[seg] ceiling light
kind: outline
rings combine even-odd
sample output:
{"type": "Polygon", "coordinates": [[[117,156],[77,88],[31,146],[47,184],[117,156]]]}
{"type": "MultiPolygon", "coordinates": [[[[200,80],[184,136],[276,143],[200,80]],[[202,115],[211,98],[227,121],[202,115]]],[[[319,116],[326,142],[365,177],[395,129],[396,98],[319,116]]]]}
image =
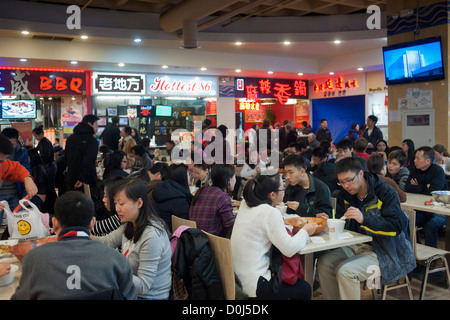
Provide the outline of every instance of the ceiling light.
{"type": "Polygon", "coordinates": [[[335,44],[339,44],[342,42],[339,40],[335,40],[334,42],[335,44]]]}
{"type": "Polygon", "coordinates": [[[266,73],[270,74],[273,74],[273,71],[269,71],[266,73]]]}
{"type": "Polygon", "coordinates": [[[361,67],[360,67],[356,69],[359,71],[363,71],[365,69],[361,67]]]}
{"type": "Polygon", "coordinates": [[[27,62],[27,59],[25,58],[21,58],[20,61],[23,62],[27,62]]]}
{"type": "Polygon", "coordinates": [[[289,41],[284,41],[283,44],[287,46],[291,44],[291,42],[289,41]]]}
{"type": "Polygon", "coordinates": [[[78,62],[74,60],[72,61],[71,62],[72,65],[76,65],[78,62]]]}
{"type": "Polygon", "coordinates": [[[164,65],[160,68],[167,69],[169,67],[166,65],[164,65]]]}
{"type": "Polygon", "coordinates": [[[239,46],[242,45],[242,42],[238,41],[234,43],[236,44],[235,45],[239,46]]]}
{"type": "Polygon", "coordinates": [[[303,73],[298,73],[298,76],[303,76],[303,73]]]}
{"type": "Polygon", "coordinates": [[[136,43],[139,43],[143,40],[139,38],[135,38],[133,41],[136,43]]]}
{"type": "Polygon", "coordinates": [[[125,65],[125,64],[121,62],[122,63],[118,63],[119,68],[120,67],[124,67],[125,65]]]}
{"type": "Polygon", "coordinates": [[[336,73],[332,72],[329,72],[330,75],[334,75],[336,73]]]}
{"type": "Polygon", "coordinates": [[[200,67],[202,68],[199,70],[204,71],[206,71],[208,69],[204,67],[200,67]]]}
{"type": "Polygon", "coordinates": [[[79,38],[84,39],[88,39],[88,36],[87,35],[83,35],[79,38]]]}
{"type": "Polygon", "coordinates": [[[241,69],[236,69],[235,72],[239,73],[240,71],[241,73],[241,69]]]}
{"type": "Polygon", "coordinates": [[[25,30],[21,32],[23,35],[27,35],[31,32],[25,30]]]}

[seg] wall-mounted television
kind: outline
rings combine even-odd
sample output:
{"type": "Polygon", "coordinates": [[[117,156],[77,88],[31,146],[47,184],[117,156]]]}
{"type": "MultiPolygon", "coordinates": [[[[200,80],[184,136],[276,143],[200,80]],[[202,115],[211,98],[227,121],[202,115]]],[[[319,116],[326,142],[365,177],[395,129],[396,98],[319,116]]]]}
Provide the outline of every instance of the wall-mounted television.
{"type": "Polygon", "coordinates": [[[172,115],[172,106],[164,105],[156,105],[155,116],[158,117],[171,117],[172,115]]]}
{"type": "Polygon", "coordinates": [[[35,119],[37,116],[37,100],[2,100],[1,103],[2,108],[1,115],[3,119],[35,119]]]}
{"type": "Polygon", "coordinates": [[[445,77],[441,41],[441,37],[433,37],[410,42],[402,43],[390,46],[383,47],[383,54],[384,66],[386,85],[395,84],[424,81],[444,79],[445,77]]]}

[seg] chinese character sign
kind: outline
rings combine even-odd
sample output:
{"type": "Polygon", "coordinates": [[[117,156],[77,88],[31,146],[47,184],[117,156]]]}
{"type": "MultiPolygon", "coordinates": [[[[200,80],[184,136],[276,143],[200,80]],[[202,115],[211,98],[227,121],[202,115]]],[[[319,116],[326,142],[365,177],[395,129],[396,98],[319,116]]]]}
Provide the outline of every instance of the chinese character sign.
{"type": "Polygon", "coordinates": [[[241,78],[236,80],[236,87],[235,96],[238,98],[245,98],[249,101],[255,101],[262,98],[276,98],[280,104],[286,104],[289,99],[308,99],[308,81],[306,80],[273,79],[247,78],[241,78]]]}
{"type": "Polygon", "coordinates": [[[310,95],[311,99],[319,98],[336,97],[354,95],[360,95],[365,94],[365,77],[363,73],[356,74],[351,74],[342,76],[338,76],[320,79],[315,79],[310,81],[310,88],[311,86],[310,95]]]}
{"type": "Polygon", "coordinates": [[[93,77],[94,91],[95,94],[124,94],[128,95],[133,94],[145,94],[145,74],[123,74],[101,73],[94,73],[93,77]]]}

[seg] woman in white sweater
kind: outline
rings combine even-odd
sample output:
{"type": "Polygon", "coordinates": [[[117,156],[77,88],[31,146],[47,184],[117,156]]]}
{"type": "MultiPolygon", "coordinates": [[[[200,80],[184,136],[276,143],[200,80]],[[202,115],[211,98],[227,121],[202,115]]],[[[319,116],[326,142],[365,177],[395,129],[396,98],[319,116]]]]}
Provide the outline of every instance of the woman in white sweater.
{"type": "Polygon", "coordinates": [[[314,232],[317,226],[316,224],[308,224],[292,237],[288,234],[280,211],[274,207],[282,201],[284,196],[284,186],[279,174],[269,175],[259,175],[254,179],[248,181],[243,192],[244,200],[241,205],[235,221],[231,237],[231,244],[234,269],[242,284],[243,290],[250,298],[265,299],[311,299],[311,286],[301,278],[294,286],[283,283],[276,294],[272,289],[271,273],[269,269],[269,252],[273,244],[284,256],[291,257],[304,247],[310,234],[314,232]]]}

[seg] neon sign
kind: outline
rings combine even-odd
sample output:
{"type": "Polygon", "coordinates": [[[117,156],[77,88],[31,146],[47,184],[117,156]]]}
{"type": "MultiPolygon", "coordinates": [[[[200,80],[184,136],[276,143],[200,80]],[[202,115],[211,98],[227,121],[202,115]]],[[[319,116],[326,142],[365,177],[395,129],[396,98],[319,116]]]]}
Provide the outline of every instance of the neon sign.
{"type": "Polygon", "coordinates": [[[251,101],[244,101],[239,103],[239,110],[260,110],[260,104],[259,102],[251,101]]]}
{"type": "Polygon", "coordinates": [[[326,80],[326,81],[322,83],[314,84],[313,89],[314,93],[329,91],[337,89],[341,90],[342,89],[355,89],[359,87],[358,83],[356,79],[351,80],[347,80],[344,84],[343,77],[339,77],[334,80],[330,78],[326,80]]]}

